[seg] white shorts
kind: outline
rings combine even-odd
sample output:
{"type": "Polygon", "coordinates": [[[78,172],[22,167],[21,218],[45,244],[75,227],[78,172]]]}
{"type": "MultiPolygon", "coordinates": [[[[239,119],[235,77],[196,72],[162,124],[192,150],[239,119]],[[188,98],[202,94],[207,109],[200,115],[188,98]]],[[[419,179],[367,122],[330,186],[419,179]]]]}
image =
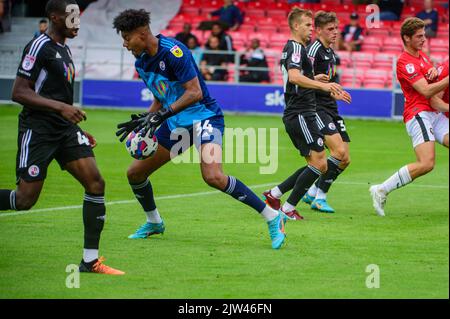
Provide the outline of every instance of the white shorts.
{"type": "Polygon", "coordinates": [[[413,143],[414,148],[423,143],[430,141],[436,141],[441,144],[443,144],[444,137],[449,133],[449,120],[443,113],[437,112],[422,111],[415,116],[406,123],[406,127],[408,134],[411,138],[413,143]]]}

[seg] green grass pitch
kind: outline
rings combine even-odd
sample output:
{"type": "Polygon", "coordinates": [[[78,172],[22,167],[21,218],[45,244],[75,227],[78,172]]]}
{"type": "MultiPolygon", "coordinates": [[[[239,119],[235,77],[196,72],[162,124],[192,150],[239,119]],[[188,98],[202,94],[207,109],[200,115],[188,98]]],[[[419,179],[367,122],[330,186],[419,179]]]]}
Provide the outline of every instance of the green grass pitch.
{"type": "MultiPolygon", "coordinates": [[[[436,167],[430,174],[391,194],[388,199],[385,219],[374,214],[368,190],[370,183],[381,182],[402,166],[414,160],[414,154],[403,124],[398,122],[347,120],[347,126],[351,136],[351,165],[332,188],[328,198],[337,211],[333,216],[316,213],[301,202],[298,207],[307,220],[287,223],[287,242],[280,251],[271,250],[266,223],[254,211],[226,195],[218,193],[195,194],[213,191],[202,181],[198,164],[168,165],[151,177],[158,207],[166,223],[166,234],[145,240],[126,239],[144,220],[144,216],[127,183],[126,171],[131,159],[114,135],[116,123],[128,118],[130,112],[105,110],[87,110],[88,118],[81,126],[96,137],[99,144],[95,151],[98,164],[107,184],[106,201],[113,204],[107,205],[107,221],[102,235],[100,253],[107,258],[107,264],[127,272],[125,276],[108,276],[81,274],[80,288],[66,288],[67,264],[78,264],[81,258],[83,230],[81,209],[67,207],[82,205],[83,189],[67,172],[61,172],[56,162],[52,163],[41,197],[34,209],[65,207],[60,210],[45,210],[19,215],[4,215],[11,212],[0,212],[0,298],[449,298],[449,239],[448,150],[437,145],[436,167]],[[366,287],[366,266],[377,264],[380,271],[380,288],[371,290],[366,287]],[[187,194],[173,198],[166,196],[187,194]]],[[[278,116],[265,117],[226,115],[226,127],[279,127],[279,166],[275,175],[259,175],[259,164],[224,164],[225,172],[241,179],[259,195],[270,184],[280,181],[305,163],[293,147],[278,116]]],[[[17,107],[0,106],[0,188],[13,188],[15,179],[15,160],[17,144],[17,107]]]]}

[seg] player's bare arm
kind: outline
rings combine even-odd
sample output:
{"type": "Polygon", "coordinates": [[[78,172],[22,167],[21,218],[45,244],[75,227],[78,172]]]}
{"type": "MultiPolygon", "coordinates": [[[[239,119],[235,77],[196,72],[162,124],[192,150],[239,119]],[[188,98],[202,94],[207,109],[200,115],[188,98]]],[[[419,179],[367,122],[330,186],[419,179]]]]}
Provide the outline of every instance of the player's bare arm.
{"type": "Polygon", "coordinates": [[[444,92],[441,92],[431,97],[430,102],[431,107],[441,112],[449,112],[449,104],[443,101],[442,96],[443,98],[444,92]]]}
{"type": "Polygon", "coordinates": [[[21,77],[17,77],[14,83],[12,94],[12,100],[18,103],[40,111],[50,111],[61,114],[66,119],[75,124],[87,119],[86,118],[86,113],[79,108],[59,101],[49,99],[41,96],[36,93],[34,88],[35,84],[34,82],[21,77]]]}
{"type": "Polygon", "coordinates": [[[449,78],[448,76],[436,83],[428,84],[427,80],[423,78],[419,80],[412,84],[413,88],[422,95],[428,99],[435,95],[446,88],[449,84],[449,78]]]}
{"type": "Polygon", "coordinates": [[[324,74],[318,74],[314,76],[314,80],[321,82],[327,83],[330,79],[328,75],[324,74]]]}
{"type": "Polygon", "coordinates": [[[152,103],[149,108],[149,111],[147,112],[155,112],[159,111],[162,107],[162,103],[155,97],[152,103]]]}
{"type": "Polygon", "coordinates": [[[185,90],[184,94],[175,102],[170,106],[173,112],[176,113],[180,112],[189,106],[198,102],[202,100],[203,96],[198,77],[194,77],[193,79],[183,84],[183,87],[185,90]]]}
{"type": "Polygon", "coordinates": [[[325,83],[310,79],[306,76],[302,75],[298,69],[291,69],[288,71],[289,81],[290,83],[306,88],[322,90],[323,91],[332,93],[338,95],[342,94],[342,88],[339,84],[335,83],[325,83]]]}

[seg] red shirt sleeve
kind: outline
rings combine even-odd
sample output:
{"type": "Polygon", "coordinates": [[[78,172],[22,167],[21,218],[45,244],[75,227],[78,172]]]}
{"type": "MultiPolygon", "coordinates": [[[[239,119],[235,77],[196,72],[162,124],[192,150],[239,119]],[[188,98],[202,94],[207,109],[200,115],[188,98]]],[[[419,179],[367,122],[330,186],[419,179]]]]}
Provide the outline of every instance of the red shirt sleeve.
{"type": "Polygon", "coordinates": [[[415,62],[411,61],[403,61],[399,60],[397,66],[397,75],[399,80],[402,79],[412,86],[412,84],[413,84],[424,77],[422,73],[421,72],[421,68],[419,64],[415,62]]]}

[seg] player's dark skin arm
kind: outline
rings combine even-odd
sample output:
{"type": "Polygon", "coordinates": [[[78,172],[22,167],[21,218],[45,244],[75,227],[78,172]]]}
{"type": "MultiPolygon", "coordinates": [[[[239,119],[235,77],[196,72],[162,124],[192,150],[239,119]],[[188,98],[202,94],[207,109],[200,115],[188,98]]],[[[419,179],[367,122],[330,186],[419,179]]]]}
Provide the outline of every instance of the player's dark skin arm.
{"type": "Polygon", "coordinates": [[[181,97],[170,106],[175,114],[180,112],[189,106],[198,102],[203,99],[203,95],[198,78],[197,76],[191,80],[183,84],[185,91],[181,97]]]}
{"type": "Polygon", "coordinates": [[[154,99],[152,103],[149,108],[149,112],[152,113],[156,112],[162,108],[162,105],[160,101],[155,98],[154,99]]]}
{"type": "Polygon", "coordinates": [[[67,120],[75,124],[76,124],[86,119],[86,113],[79,108],[59,101],[49,99],[41,96],[35,92],[35,83],[27,79],[18,76],[14,83],[12,94],[12,100],[15,102],[40,111],[49,111],[57,113],[67,120]]]}
{"type": "Polygon", "coordinates": [[[413,84],[412,85],[414,89],[426,98],[429,99],[433,96],[435,95],[446,88],[449,84],[449,76],[446,76],[445,78],[440,81],[436,83],[428,84],[428,83],[424,78],[417,81],[413,84]]]}

